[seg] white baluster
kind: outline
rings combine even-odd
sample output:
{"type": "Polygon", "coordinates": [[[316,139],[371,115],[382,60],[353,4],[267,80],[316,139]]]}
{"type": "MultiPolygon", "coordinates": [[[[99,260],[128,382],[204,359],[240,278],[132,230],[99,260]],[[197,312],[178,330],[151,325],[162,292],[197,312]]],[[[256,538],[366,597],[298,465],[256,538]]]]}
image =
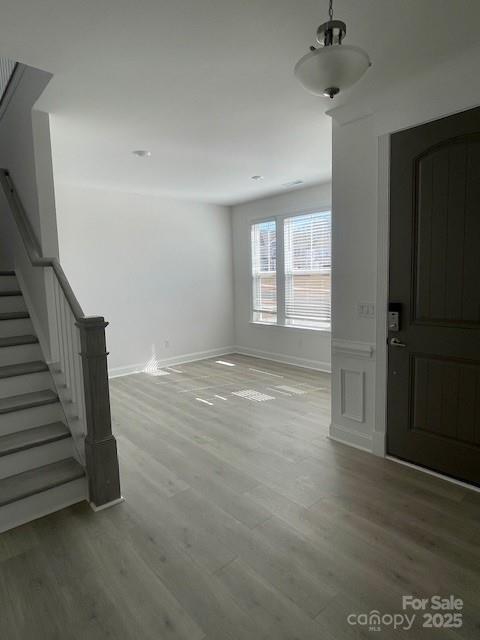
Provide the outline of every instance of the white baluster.
{"type": "Polygon", "coordinates": [[[68,357],[69,355],[69,363],[71,375],[71,381],[70,394],[72,402],[75,403],[77,402],[76,391],[76,374],[74,353],[73,332],[73,326],[74,318],[72,313],[69,307],[67,307],[67,332],[69,348],[68,357]]]}
{"type": "Polygon", "coordinates": [[[70,347],[68,343],[67,318],[67,303],[62,290],[62,332],[65,348],[65,364],[64,362],[66,385],[69,393],[71,389],[71,374],[69,356],[70,347]]]}
{"type": "Polygon", "coordinates": [[[52,333],[52,338],[54,341],[54,347],[52,344],[52,349],[54,349],[54,358],[56,364],[60,365],[60,343],[59,338],[58,315],[58,299],[57,284],[55,275],[52,270],[53,275],[52,276],[53,305],[54,313],[54,330],[52,333]]]}
{"type": "Polygon", "coordinates": [[[83,366],[81,358],[81,350],[80,333],[79,329],[75,326],[75,348],[76,358],[78,370],[77,383],[78,387],[79,411],[79,418],[81,421],[84,434],[86,435],[85,410],[85,400],[84,396],[83,375],[83,366]]]}
{"type": "Polygon", "coordinates": [[[57,304],[58,302],[57,315],[58,338],[59,346],[59,365],[61,372],[62,377],[65,382],[65,346],[63,338],[62,308],[62,293],[59,286],[58,282],[55,278],[55,286],[57,294],[57,304]]]}

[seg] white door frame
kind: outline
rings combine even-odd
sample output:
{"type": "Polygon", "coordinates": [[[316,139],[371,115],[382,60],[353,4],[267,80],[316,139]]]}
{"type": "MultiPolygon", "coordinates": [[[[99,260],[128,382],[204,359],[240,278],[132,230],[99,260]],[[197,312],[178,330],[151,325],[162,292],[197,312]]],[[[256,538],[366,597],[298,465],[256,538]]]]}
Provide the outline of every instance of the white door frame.
{"type": "Polygon", "coordinates": [[[386,416],[387,400],[387,326],[389,259],[389,203],[390,181],[390,133],[378,136],[377,231],[377,272],[376,295],[376,354],[375,377],[375,428],[372,440],[372,450],[374,454],[385,457],[386,453],[386,438],[387,420],[386,416]]]}

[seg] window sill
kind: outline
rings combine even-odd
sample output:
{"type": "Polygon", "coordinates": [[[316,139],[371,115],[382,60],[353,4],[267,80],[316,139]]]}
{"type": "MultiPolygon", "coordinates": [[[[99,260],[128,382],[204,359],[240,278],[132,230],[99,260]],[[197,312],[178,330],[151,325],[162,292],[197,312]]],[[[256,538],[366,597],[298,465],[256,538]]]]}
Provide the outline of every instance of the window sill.
{"type": "Polygon", "coordinates": [[[331,335],[331,328],[328,329],[311,327],[304,327],[286,324],[269,323],[250,320],[249,323],[251,325],[261,327],[270,327],[284,329],[299,331],[303,331],[321,333],[331,335]]]}

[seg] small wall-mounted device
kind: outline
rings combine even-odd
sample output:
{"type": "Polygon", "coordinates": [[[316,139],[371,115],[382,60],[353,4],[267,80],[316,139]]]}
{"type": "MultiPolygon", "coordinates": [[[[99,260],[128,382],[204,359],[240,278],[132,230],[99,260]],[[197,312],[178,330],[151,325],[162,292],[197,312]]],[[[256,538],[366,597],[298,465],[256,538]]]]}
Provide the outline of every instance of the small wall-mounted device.
{"type": "Polygon", "coordinates": [[[396,332],[400,331],[401,309],[401,303],[389,303],[388,308],[388,330],[391,331],[396,332]]]}

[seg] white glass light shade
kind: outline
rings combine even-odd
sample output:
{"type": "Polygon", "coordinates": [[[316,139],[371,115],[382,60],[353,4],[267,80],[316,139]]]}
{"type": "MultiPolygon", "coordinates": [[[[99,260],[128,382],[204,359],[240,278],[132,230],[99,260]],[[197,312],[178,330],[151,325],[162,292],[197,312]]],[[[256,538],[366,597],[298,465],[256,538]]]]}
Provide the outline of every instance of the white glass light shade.
{"type": "Polygon", "coordinates": [[[368,54],[361,48],[342,44],[322,47],[307,54],[299,60],[294,69],[294,73],[305,89],[316,95],[325,95],[326,90],[334,87],[341,91],[350,87],[358,81],[365,73],[371,64],[368,54]]]}

